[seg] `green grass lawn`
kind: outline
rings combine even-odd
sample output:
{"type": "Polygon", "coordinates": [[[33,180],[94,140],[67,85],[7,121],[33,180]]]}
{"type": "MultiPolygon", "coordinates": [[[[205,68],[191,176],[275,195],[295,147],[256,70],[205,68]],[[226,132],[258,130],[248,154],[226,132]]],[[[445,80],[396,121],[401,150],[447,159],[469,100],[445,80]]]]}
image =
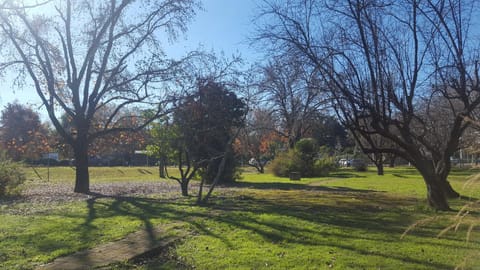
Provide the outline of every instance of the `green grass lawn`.
{"type": "MultiPolygon", "coordinates": [[[[158,168],[154,167],[90,167],[89,170],[91,180],[95,183],[108,183],[122,181],[150,181],[158,179],[158,168]]],[[[62,183],[71,183],[73,187],[75,176],[75,167],[25,167],[26,178],[35,183],[41,182],[62,183]]]]}
{"type": "MultiPolygon", "coordinates": [[[[154,194],[138,197],[126,195],[109,198],[92,197],[68,202],[16,200],[0,202],[0,269],[30,269],[66,254],[120,238],[143,227],[147,228],[161,224],[181,224],[179,229],[190,233],[167,253],[139,265],[126,262],[110,268],[115,269],[175,269],[182,268],[209,269],[453,269],[459,265],[467,269],[480,269],[480,231],[468,224],[480,224],[478,210],[464,217],[461,225],[437,237],[443,230],[456,221],[456,212],[438,213],[428,208],[425,201],[425,185],[414,169],[405,168],[386,169],[384,176],[377,176],[374,170],[362,173],[344,169],[327,177],[292,181],[267,174],[262,175],[249,171],[243,172],[243,179],[233,187],[220,188],[208,207],[194,206],[194,198],[183,198],[154,194]],[[407,228],[412,229],[401,239],[407,228]]],[[[156,180],[156,168],[120,168],[92,168],[92,184],[132,181],[155,184],[163,180],[156,180]]],[[[465,186],[470,176],[478,170],[454,170],[450,179],[454,187],[464,195],[480,199],[480,183],[475,182],[465,186]]],[[[73,170],[69,168],[51,168],[50,181],[55,184],[67,183],[73,186],[73,170]]],[[[40,171],[43,180],[29,173],[29,185],[46,181],[40,171]]],[[[452,200],[452,208],[459,209],[469,200],[452,200]]]]}

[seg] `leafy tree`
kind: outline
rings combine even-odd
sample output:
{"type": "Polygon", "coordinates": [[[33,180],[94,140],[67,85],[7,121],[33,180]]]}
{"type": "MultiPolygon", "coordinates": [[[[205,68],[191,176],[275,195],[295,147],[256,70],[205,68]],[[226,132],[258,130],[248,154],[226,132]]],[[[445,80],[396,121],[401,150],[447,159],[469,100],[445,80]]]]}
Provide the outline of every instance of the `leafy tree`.
{"type": "MultiPolygon", "coordinates": [[[[147,145],[147,150],[150,156],[152,156],[158,159],[159,173],[159,178],[167,178],[168,173],[167,170],[167,165],[169,160],[175,160],[175,158],[178,154],[175,153],[176,149],[184,149],[178,144],[178,140],[180,140],[177,127],[170,123],[167,117],[164,117],[155,122],[151,124],[150,132],[151,140],[150,144],[147,145]]],[[[182,161],[184,159],[179,158],[177,158],[182,161]]],[[[183,167],[183,161],[182,164],[183,167]]]]}
{"type": "MultiPolygon", "coordinates": [[[[135,113],[131,113],[128,111],[123,111],[113,125],[119,128],[124,128],[124,130],[113,132],[95,139],[89,146],[88,153],[89,158],[94,157],[99,157],[109,162],[112,161],[116,164],[128,164],[134,154],[135,150],[140,150],[145,149],[146,145],[150,142],[149,132],[145,128],[141,130],[134,129],[139,123],[135,113]],[[131,126],[131,130],[126,129],[131,126]]],[[[107,121],[108,113],[100,113],[107,109],[105,107],[95,113],[91,128],[93,132],[103,129],[103,125],[107,121]]],[[[74,154],[70,145],[60,136],[56,133],[57,149],[61,152],[62,156],[72,158],[74,154]]],[[[73,127],[72,119],[65,113],[61,118],[61,125],[66,130],[71,130],[76,131],[73,127]]]]}
{"type": "Polygon", "coordinates": [[[163,120],[154,124],[151,130],[152,138],[152,143],[146,147],[151,155],[159,158],[160,162],[159,167],[160,177],[165,178],[172,179],[178,182],[181,188],[181,192],[183,196],[189,196],[188,189],[190,181],[196,174],[200,167],[201,161],[196,160],[194,155],[191,154],[190,149],[187,148],[187,142],[191,139],[180,132],[179,126],[175,124],[171,124],[163,120]],[[167,160],[173,162],[178,169],[180,176],[178,177],[170,175],[166,166],[167,160]]]}
{"type": "Polygon", "coordinates": [[[153,1],[113,0],[105,1],[83,0],[51,0],[32,7],[21,6],[21,1],[3,1],[0,11],[0,33],[3,39],[1,68],[17,68],[19,74],[29,76],[58,134],[72,147],[76,163],[76,178],[74,192],[89,193],[88,153],[90,146],[95,139],[109,134],[131,130],[140,130],[155,118],[163,113],[164,106],[169,100],[160,90],[163,82],[171,81],[180,62],[166,60],[161,49],[161,38],[166,34],[166,38],[175,39],[180,31],[185,31],[187,23],[193,16],[197,5],[194,0],[173,0],[153,1]],[[97,129],[93,127],[96,113],[106,106],[114,108],[103,125],[97,129]],[[119,113],[125,110],[139,114],[129,116],[138,120],[136,126],[122,126],[119,121],[119,113]],[[146,118],[135,108],[156,108],[153,117],[146,118]],[[60,120],[62,114],[67,114],[71,121],[72,129],[65,129],[60,120]]]}
{"type": "MultiPolygon", "coordinates": [[[[89,156],[117,157],[121,156],[124,161],[130,164],[131,158],[136,150],[143,150],[150,141],[150,135],[146,128],[140,130],[136,130],[133,128],[138,126],[142,120],[137,118],[136,114],[129,111],[126,111],[121,114],[121,119],[117,120],[115,125],[118,127],[122,127],[126,128],[130,127],[134,130],[127,130],[114,132],[98,138],[91,144],[89,151],[89,156]]],[[[95,116],[94,126],[101,128],[100,119],[97,120],[98,116],[95,116]]]]}
{"type": "Polygon", "coordinates": [[[0,139],[7,154],[11,158],[16,161],[25,160],[27,159],[32,160],[40,158],[45,153],[50,152],[50,146],[48,138],[48,128],[41,123],[38,113],[34,111],[30,108],[24,105],[15,102],[13,103],[9,103],[2,112],[0,121],[1,125],[0,139]]]}
{"type": "Polygon", "coordinates": [[[196,91],[176,106],[174,114],[174,122],[178,127],[182,140],[181,146],[185,148],[185,152],[201,172],[202,178],[198,198],[199,202],[208,200],[213,189],[220,181],[224,182],[233,181],[234,163],[231,158],[233,153],[232,146],[234,140],[238,134],[234,130],[242,127],[244,123],[244,116],[246,112],[246,104],[232,92],[227,89],[225,84],[218,83],[208,77],[207,79],[199,79],[197,83],[198,87],[196,91]],[[202,190],[205,182],[212,183],[209,191],[205,197],[202,197],[202,190]]]}
{"type": "Polygon", "coordinates": [[[470,124],[467,120],[480,105],[480,77],[478,61],[478,39],[468,32],[479,24],[472,16],[479,13],[474,1],[455,1],[443,0],[375,1],[349,0],[345,1],[315,1],[285,2],[267,1],[261,17],[262,23],[258,38],[270,44],[270,48],[301,59],[316,69],[323,83],[327,88],[334,102],[334,108],[342,122],[351,132],[366,154],[395,154],[413,164],[422,175],[427,188],[428,203],[435,209],[445,210],[450,209],[447,198],[460,196],[453,189],[447,179],[451,169],[450,157],[458,150],[461,136],[470,124]],[[442,109],[445,113],[441,122],[436,121],[438,110],[427,105],[436,100],[444,100],[442,109]],[[388,143],[377,144],[376,140],[378,136],[388,143]]]}

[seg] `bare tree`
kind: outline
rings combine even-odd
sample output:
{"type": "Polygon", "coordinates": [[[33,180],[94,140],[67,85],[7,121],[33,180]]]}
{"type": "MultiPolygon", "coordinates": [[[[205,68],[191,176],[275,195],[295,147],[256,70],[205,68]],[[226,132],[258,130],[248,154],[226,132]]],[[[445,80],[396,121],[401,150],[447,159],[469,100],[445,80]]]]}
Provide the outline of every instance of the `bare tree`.
{"type": "Polygon", "coordinates": [[[311,128],[319,109],[323,108],[326,102],[318,80],[318,74],[315,69],[311,69],[310,66],[302,64],[301,61],[286,57],[274,57],[272,61],[262,68],[263,76],[259,85],[259,93],[263,98],[266,104],[273,113],[273,115],[281,125],[282,129],[277,131],[288,140],[289,147],[293,148],[296,142],[302,138],[311,128]]]}
{"type": "Polygon", "coordinates": [[[427,188],[427,196],[430,206],[440,210],[450,209],[447,198],[460,196],[452,188],[447,180],[451,168],[450,157],[458,149],[461,136],[469,124],[465,120],[480,103],[480,82],[477,50],[478,41],[468,34],[473,25],[472,16],[477,11],[474,1],[450,0],[437,0],[367,1],[363,0],[323,1],[304,0],[281,3],[267,0],[262,14],[258,39],[268,41],[277,51],[281,48],[310,63],[318,69],[334,101],[334,107],[343,123],[352,131],[358,141],[367,141],[363,148],[366,153],[381,153],[394,154],[412,163],[422,175],[427,188]],[[431,116],[440,113],[431,111],[427,105],[434,99],[441,99],[450,105],[444,107],[448,112],[441,122],[433,121],[431,116]],[[377,144],[374,139],[380,135],[387,143],[377,144]]]}
{"type": "Polygon", "coordinates": [[[6,1],[0,9],[0,28],[2,37],[8,46],[2,46],[3,59],[1,68],[16,67],[19,75],[29,77],[51,120],[58,132],[73,149],[76,163],[76,180],[74,192],[89,193],[88,148],[94,139],[115,132],[140,129],[161,113],[165,105],[159,104],[159,100],[165,101],[163,82],[168,81],[175,75],[176,62],[166,60],[161,48],[161,39],[175,39],[180,31],[185,31],[187,23],[194,15],[197,4],[192,0],[139,1],[127,0],[115,0],[103,1],[83,0],[77,1],[67,0],[51,1],[32,7],[19,6],[17,1],[6,1]],[[114,107],[102,127],[92,128],[92,121],[96,113],[104,106],[114,107]],[[136,126],[125,126],[118,125],[122,120],[119,113],[124,110],[139,112],[134,117],[140,120],[136,126]],[[65,129],[61,124],[58,116],[65,112],[72,120],[72,130],[65,129]],[[155,112],[147,118],[140,112],[153,107],[155,112]]]}

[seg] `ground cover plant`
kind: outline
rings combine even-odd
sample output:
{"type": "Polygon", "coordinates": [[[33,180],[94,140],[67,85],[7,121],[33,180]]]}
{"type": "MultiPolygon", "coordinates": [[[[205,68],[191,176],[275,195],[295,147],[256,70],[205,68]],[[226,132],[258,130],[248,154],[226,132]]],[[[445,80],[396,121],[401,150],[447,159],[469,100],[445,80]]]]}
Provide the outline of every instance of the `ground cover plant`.
{"type": "MultiPolygon", "coordinates": [[[[422,179],[413,168],[386,169],[384,176],[377,176],[374,170],[359,172],[343,169],[327,177],[304,179],[298,181],[245,171],[243,179],[233,186],[220,188],[209,205],[201,207],[195,205],[195,197],[183,198],[176,182],[156,179],[156,168],[93,168],[92,173],[92,195],[75,194],[69,190],[71,178],[67,173],[72,168],[50,168],[50,183],[43,178],[46,168],[38,170],[42,180],[29,168],[25,168],[28,180],[23,197],[5,199],[0,202],[0,269],[32,269],[57,257],[121,238],[134,231],[159,225],[174,226],[167,232],[172,235],[187,232],[187,236],[159,256],[138,262],[126,262],[110,266],[104,269],[370,269],[453,269],[459,265],[469,270],[480,266],[480,234],[477,227],[470,231],[468,226],[460,226],[457,231],[451,230],[437,237],[455,218],[457,212],[435,212],[426,206],[422,179]],[[411,226],[428,218],[428,223],[411,226]],[[407,228],[412,229],[401,239],[407,228]]],[[[479,171],[463,169],[453,172],[450,180],[456,189],[473,198],[480,198],[480,183],[469,183],[468,190],[461,190],[470,175],[479,171]]],[[[469,199],[451,201],[452,207],[459,210],[469,199]]],[[[471,213],[469,218],[478,221],[479,213],[471,213]]]]}

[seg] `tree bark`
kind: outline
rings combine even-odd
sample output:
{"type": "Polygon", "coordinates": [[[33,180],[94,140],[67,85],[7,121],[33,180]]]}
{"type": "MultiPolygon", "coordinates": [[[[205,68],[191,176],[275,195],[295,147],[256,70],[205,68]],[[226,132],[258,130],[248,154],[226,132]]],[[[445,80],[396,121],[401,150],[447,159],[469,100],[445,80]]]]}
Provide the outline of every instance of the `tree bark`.
{"type": "Polygon", "coordinates": [[[89,193],[89,179],[88,156],[88,147],[87,140],[86,139],[82,140],[77,140],[74,147],[74,151],[76,171],[76,176],[75,183],[74,192],[79,193],[85,193],[83,194],[89,193]]]}
{"type": "Polygon", "coordinates": [[[446,195],[445,194],[442,187],[433,179],[429,179],[427,183],[427,179],[426,181],[427,189],[427,196],[428,204],[433,208],[437,210],[443,211],[447,211],[450,210],[446,195]]]}
{"type": "Polygon", "coordinates": [[[396,157],[397,156],[391,155],[389,163],[389,167],[392,168],[396,167],[395,166],[395,163],[396,157]]]}
{"type": "Polygon", "coordinates": [[[442,182],[442,189],[446,197],[449,199],[459,198],[460,196],[460,194],[454,190],[449,181],[445,179],[442,182]]]}
{"type": "Polygon", "coordinates": [[[416,167],[422,175],[427,188],[427,199],[429,206],[437,210],[446,211],[451,209],[448,203],[448,199],[445,192],[445,187],[446,179],[437,174],[434,168],[432,161],[428,160],[423,160],[418,162],[416,167]]]}
{"type": "Polygon", "coordinates": [[[203,193],[203,187],[205,182],[205,178],[203,177],[202,177],[200,182],[197,198],[197,202],[195,202],[199,205],[203,204],[202,203],[203,193]]]}
{"type": "Polygon", "coordinates": [[[228,154],[229,154],[229,148],[228,147],[224,154],[218,167],[217,172],[214,179],[213,180],[212,184],[210,186],[209,190],[205,196],[204,198],[199,198],[202,204],[206,204],[208,201],[215,187],[218,183],[219,182],[225,168],[225,166],[228,154]]]}
{"type": "Polygon", "coordinates": [[[377,171],[377,175],[384,175],[384,169],[383,162],[378,162],[376,163],[377,171]]]}
{"type": "Polygon", "coordinates": [[[166,178],[166,172],[165,174],[166,168],[165,170],[166,166],[166,162],[165,157],[163,157],[163,156],[159,158],[159,177],[162,178],[166,178]]]}
{"type": "Polygon", "coordinates": [[[180,184],[181,188],[182,196],[189,196],[188,191],[188,181],[186,179],[182,179],[180,184]]]}

